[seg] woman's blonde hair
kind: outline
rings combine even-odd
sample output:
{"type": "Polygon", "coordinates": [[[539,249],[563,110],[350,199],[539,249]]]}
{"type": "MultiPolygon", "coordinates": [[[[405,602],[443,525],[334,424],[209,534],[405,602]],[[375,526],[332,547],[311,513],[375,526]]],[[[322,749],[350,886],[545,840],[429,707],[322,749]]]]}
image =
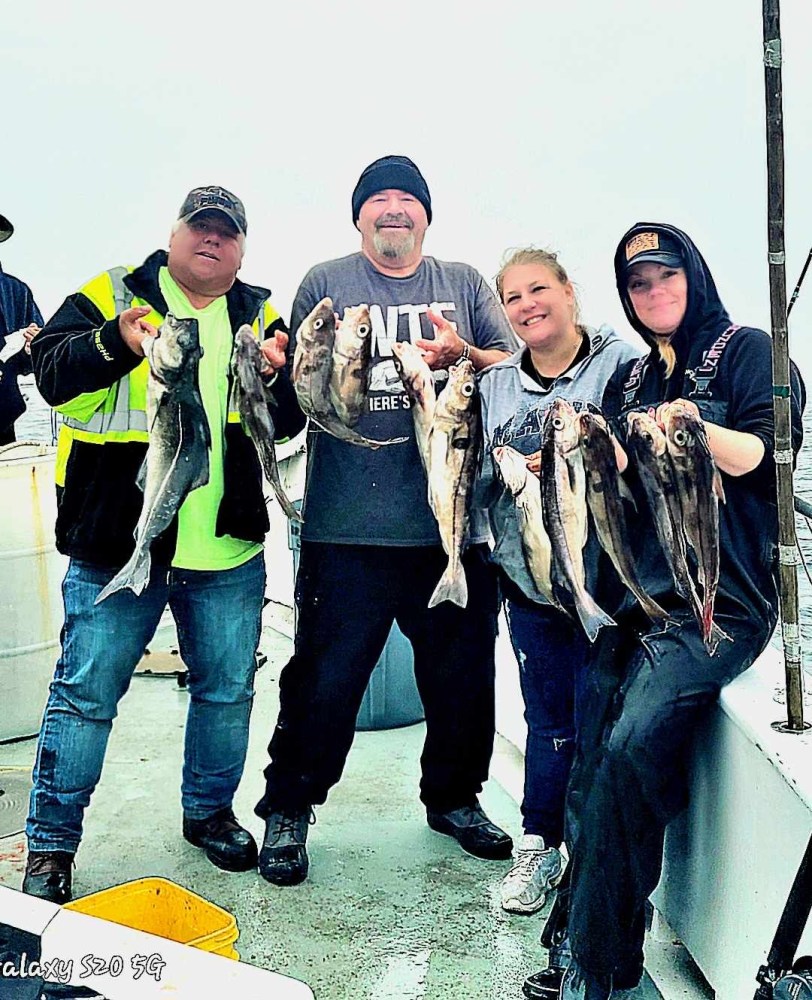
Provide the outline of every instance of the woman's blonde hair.
{"type": "Polygon", "coordinates": [[[676,363],[676,353],[674,347],[670,344],[671,334],[666,337],[652,334],[654,336],[660,357],[664,363],[666,377],[670,378],[673,373],[676,363]]]}
{"type": "Polygon", "coordinates": [[[506,273],[511,267],[532,264],[540,265],[546,267],[562,285],[569,284],[573,289],[573,321],[576,326],[580,326],[580,309],[576,290],[565,269],[559,261],[556,252],[538,248],[532,246],[512,249],[506,252],[499,270],[494,279],[500,301],[504,304],[504,278],[506,273]]]}

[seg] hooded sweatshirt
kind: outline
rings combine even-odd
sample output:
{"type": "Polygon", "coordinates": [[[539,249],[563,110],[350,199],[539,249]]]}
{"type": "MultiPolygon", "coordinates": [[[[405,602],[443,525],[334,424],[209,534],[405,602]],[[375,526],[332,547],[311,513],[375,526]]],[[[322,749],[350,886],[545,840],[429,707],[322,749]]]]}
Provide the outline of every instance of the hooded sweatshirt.
{"type": "MultiPolygon", "coordinates": [[[[720,577],[715,606],[716,615],[762,621],[772,629],[777,618],[778,596],[776,579],[778,526],[773,445],[772,340],[764,331],[750,327],[733,328],[707,265],[688,235],[666,224],[637,223],[620,239],[614,262],[618,291],[629,322],[652,349],[642,363],[627,363],[609,380],[602,407],[623,442],[626,434],[625,414],[682,398],[695,402],[704,421],[757,436],[764,445],[764,457],[757,468],[743,476],[732,476],[720,471],[726,502],[719,502],[720,538],[720,577]],[[679,244],[688,284],[686,312],[670,342],[677,356],[673,374],[668,378],[652,333],[638,320],[627,290],[625,248],[629,239],[642,232],[665,233],[679,244]]],[[[641,581],[649,594],[666,606],[678,608],[685,603],[675,594],[673,582],[656,535],[642,488],[631,461],[625,476],[637,501],[637,516],[641,521],[641,530],[633,533],[634,554],[641,581]]],[[[791,364],[792,451],[796,457],[802,443],[802,415],[805,404],[805,389],[796,365],[791,364]]],[[[618,612],[634,606],[634,598],[626,591],[619,599],[618,612]]]]}
{"type": "MultiPolygon", "coordinates": [[[[508,445],[525,455],[540,451],[541,431],[546,411],[555,398],[564,397],[579,411],[586,409],[598,410],[608,379],[620,365],[641,355],[640,349],[618,337],[611,327],[604,325],[597,329],[586,327],[590,352],[580,362],[557,378],[546,390],[522,369],[522,360],[529,349],[525,346],[509,358],[488,368],[481,374],[479,383],[485,447],[477,494],[480,503],[487,507],[495,543],[493,558],[525,596],[539,603],[548,603],[535,585],[527,569],[522,549],[515,503],[497,477],[490,451],[497,446],[508,445]]],[[[508,587],[508,596],[513,596],[512,588],[508,587]]]]}

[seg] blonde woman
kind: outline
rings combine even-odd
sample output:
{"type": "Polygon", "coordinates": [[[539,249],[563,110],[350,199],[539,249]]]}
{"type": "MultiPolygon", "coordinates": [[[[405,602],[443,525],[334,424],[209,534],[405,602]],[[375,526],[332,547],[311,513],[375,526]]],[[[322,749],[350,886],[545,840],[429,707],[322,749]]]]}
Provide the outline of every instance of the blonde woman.
{"type": "Polygon", "coordinates": [[[541,426],[547,409],[555,398],[564,397],[579,410],[599,405],[607,382],[619,365],[641,353],[631,344],[620,339],[609,326],[591,327],[580,322],[575,289],[555,253],[531,247],[511,252],[496,277],[497,292],[522,347],[512,357],[488,368],[480,378],[485,444],[481,495],[489,511],[511,640],[518,662],[528,730],[522,810],[524,832],[512,868],[500,886],[503,909],[528,914],[541,908],[549,891],[558,883],[563,873],[564,803],[575,740],[575,690],[589,644],[578,622],[548,602],[536,585],[524,561],[514,498],[501,486],[492,450],[507,445],[523,454],[530,474],[539,475],[541,426]]]}

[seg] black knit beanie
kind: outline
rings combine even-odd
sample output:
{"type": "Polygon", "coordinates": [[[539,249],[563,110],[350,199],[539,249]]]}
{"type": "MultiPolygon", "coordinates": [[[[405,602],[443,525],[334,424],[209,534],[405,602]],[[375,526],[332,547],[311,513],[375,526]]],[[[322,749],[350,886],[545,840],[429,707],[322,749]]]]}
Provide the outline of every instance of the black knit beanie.
{"type": "Polygon", "coordinates": [[[388,155],[378,159],[365,168],[358,181],[352,195],[352,216],[354,225],[359,218],[360,210],[365,201],[379,190],[393,189],[405,191],[413,195],[424,206],[429,224],[432,220],[431,198],[426,182],[419,170],[412,160],[407,157],[398,155],[388,155]]]}

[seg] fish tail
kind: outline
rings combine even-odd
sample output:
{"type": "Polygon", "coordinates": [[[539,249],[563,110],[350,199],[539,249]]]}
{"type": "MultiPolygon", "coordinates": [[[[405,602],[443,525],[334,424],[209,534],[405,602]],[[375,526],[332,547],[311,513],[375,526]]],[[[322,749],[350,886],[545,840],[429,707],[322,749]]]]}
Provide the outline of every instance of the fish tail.
{"type": "Polygon", "coordinates": [[[600,608],[591,596],[584,591],[580,600],[576,600],[575,607],[577,614],[590,642],[595,642],[601,626],[613,626],[617,623],[600,608]]]}
{"type": "Polygon", "coordinates": [[[721,641],[733,641],[731,636],[714,623],[712,623],[711,630],[707,637],[703,636],[704,643],[709,656],[713,656],[717,650],[718,646],[721,641]]]}
{"type": "Polygon", "coordinates": [[[151,557],[148,549],[139,552],[138,549],[121,570],[109,581],[96,598],[94,604],[97,605],[117,591],[127,588],[131,589],[137,597],[144,591],[149,581],[151,564],[151,557]]]}
{"type": "Polygon", "coordinates": [[[703,641],[710,656],[714,655],[719,644],[723,640],[732,641],[731,637],[713,621],[714,601],[712,595],[709,600],[707,598],[702,607],[701,622],[701,630],[703,641]]]}
{"type": "Polygon", "coordinates": [[[277,499],[284,512],[288,518],[299,523],[303,523],[303,518],[300,510],[295,507],[284,491],[280,488],[276,494],[277,499]]]}
{"type": "Polygon", "coordinates": [[[639,603],[650,619],[654,621],[665,621],[670,619],[669,614],[652,598],[643,592],[635,594],[639,603]]]}
{"type": "Polygon", "coordinates": [[[428,603],[428,607],[431,608],[442,602],[447,600],[463,608],[467,607],[468,595],[467,581],[462,563],[458,560],[450,560],[428,603]]]}

